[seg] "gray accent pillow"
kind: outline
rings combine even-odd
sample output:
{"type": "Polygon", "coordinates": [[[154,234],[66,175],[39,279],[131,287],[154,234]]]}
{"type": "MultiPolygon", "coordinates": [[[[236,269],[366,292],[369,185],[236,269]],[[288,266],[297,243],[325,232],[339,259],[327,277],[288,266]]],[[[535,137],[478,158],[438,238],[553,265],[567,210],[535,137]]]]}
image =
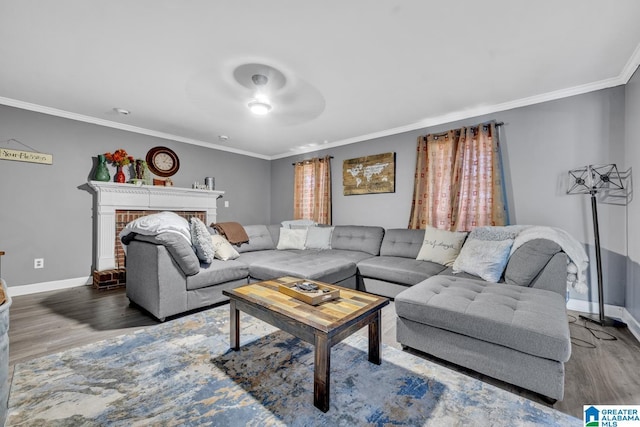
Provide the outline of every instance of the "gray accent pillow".
{"type": "Polygon", "coordinates": [[[550,240],[544,239],[535,239],[525,243],[517,249],[514,252],[509,259],[505,272],[505,283],[520,286],[530,286],[532,282],[546,266],[555,254],[562,251],[561,247],[556,243],[550,240]]]}
{"type": "Polygon", "coordinates": [[[521,228],[517,226],[483,226],[474,228],[469,235],[469,239],[474,239],[488,241],[492,241],[513,240],[518,234],[521,228]]]}
{"type": "Polygon", "coordinates": [[[209,264],[214,260],[216,249],[213,245],[212,237],[205,224],[201,220],[196,217],[192,217],[190,220],[190,227],[192,243],[194,247],[197,257],[202,261],[209,264]]]}
{"type": "Polygon", "coordinates": [[[500,240],[484,240],[472,238],[470,236],[464,244],[452,267],[454,273],[463,272],[478,276],[487,281],[495,283],[499,282],[508,260],[511,247],[513,243],[512,239],[500,240]]]}
{"type": "Polygon", "coordinates": [[[282,228],[297,229],[303,228],[307,228],[311,226],[315,226],[316,222],[312,220],[306,219],[299,219],[297,220],[292,220],[282,221],[281,224],[282,228]]]}
{"type": "Polygon", "coordinates": [[[191,245],[182,237],[175,233],[164,232],[156,235],[147,235],[135,234],[135,240],[149,243],[157,245],[164,245],[169,253],[178,265],[187,276],[196,275],[200,270],[200,262],[191,245]]]}
{"type": "Polygon", "coordinates": [[[307,233],[305,243],[305,249],[321,249],[319,250],[331,249],[331,238],[334,227],[314,227],[316,226],[307,228],[307,233]]]}
{"type": "Polygon", "coordinates": [[[237,246],[237,250],[239,253],[263,250],[275,249],[275,245],[273,241],[270,233],[266,225],[249,225],[243,227],[249,238],[249,242],[237,246]]]}

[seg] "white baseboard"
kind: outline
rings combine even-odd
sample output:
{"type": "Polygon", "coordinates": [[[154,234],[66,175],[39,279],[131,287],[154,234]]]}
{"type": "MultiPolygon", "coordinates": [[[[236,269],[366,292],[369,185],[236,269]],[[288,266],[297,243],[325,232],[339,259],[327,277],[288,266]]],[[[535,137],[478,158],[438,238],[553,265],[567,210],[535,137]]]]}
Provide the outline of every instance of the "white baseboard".
{"type": "Polygon", "coordinates": [[[16,286],[9,286],[8,289],[9,296],[14,297],[18,296],[50,291],[84,286],[92,283],[92,276],[83,277],[54,281],[44,282],[26,285],[16,286]]]}
{"type": "Polygon", "coordinates": [[[623,321],[627,324],[628,328],[632,334],[636,337],[636,338],[640,343],[640,322],[633,317],[625,308],[624,310],[624,314],[622,318],[623,321]]]}
{"type": "MultiPolygon", "coordinates": [[[[637,320],[623,307],[605,304],[605,313],[607,316],[619,319],[626,323],[630,331],[640,343],[640,322],[637,320]]],[[[567,309],[586,313],[595,314],[599,312],[598,302],[570,299],[567,304],[567,309]]]]}
{"type": "MultiPolygon", "coordinates": [[[[594,302],[582,300],[570,299],[567,303],[567,309],[591,314],[595,314],[599,312],[599,306],[597,302],[594,302]]],[[[612,305],[605,304],[604,306],[606,315],[610,317],[621,319],[623,318],[624,307],[612,305]]]]}

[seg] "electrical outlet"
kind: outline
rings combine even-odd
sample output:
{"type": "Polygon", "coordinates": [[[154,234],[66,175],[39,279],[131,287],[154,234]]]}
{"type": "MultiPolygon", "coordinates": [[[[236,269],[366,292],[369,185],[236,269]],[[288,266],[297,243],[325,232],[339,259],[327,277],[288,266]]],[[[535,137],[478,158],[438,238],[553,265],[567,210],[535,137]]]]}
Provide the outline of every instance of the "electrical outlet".
{"type": "Polygon", "coordinates": [[[40,269],[44,268],[44,259],[42,258],[37,258],[35,259],[34,260],[34,269],[40,269]]]}
{"type": "Polygon", "coordinates": [[[229,207],[229,201],[225,201],[224,203],[224,207],[227,208],[229,207]]]}

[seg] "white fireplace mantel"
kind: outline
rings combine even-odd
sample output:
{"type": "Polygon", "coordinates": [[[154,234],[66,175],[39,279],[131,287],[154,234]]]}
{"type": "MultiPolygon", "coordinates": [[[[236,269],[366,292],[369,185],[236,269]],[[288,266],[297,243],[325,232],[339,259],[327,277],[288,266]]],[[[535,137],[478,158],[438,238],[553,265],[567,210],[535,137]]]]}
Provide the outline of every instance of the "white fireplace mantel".
{"type": "Polygon", "coordinates": [[[215,223],[217,212],[217,199],[223,196],[224,191],[206,190],[171,187],[115,183],[111,182],[89,181],[88,185],[95,191],[96,229],[96,269],[100,271],[116,268],[115,249],[115,232],[116,228],[115,219],[116,210],[202,211],[206,212],[207,224],[215,223]]]}

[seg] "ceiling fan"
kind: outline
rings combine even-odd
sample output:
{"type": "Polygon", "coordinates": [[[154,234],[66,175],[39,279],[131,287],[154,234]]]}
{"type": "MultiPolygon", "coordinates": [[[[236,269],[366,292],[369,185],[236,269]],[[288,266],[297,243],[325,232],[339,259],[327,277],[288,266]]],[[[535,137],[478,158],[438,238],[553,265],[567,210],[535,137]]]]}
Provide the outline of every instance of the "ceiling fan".
{"type": "Polygon", "coordinates": [[[190,99],[200,108],[208,112],[227,115],[233,112],[235,117],[239,115],[247,120],[251,117],[262,116],[260,122],[266,125],[270,124],[287,126],[299,124],[315,119],[324,111],[325,105],[324,97],[315,87],[303,80],[294,76],[289,72],[285,73],[267,64],[255,62],[249,62],[238,65],[228,65],[221,71],[207,70],[199,73],[188,81],[187,90],[190,99]]]}

